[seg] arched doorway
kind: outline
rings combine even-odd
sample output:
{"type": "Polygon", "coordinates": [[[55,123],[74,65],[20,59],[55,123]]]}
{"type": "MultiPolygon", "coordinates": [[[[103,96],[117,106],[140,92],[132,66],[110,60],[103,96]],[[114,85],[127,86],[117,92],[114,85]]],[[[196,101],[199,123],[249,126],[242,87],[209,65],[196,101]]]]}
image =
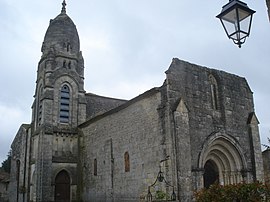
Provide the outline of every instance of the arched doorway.
{"type": "Polygon", "coordinates": [[[228,135],[224,134],[217,133],[210,136],[206,142],[205,142],[199,158],[199,167],[204,170],[204,174],[201,176],[203,181],[200,188],[204,187],[208,187],[212,184],[216,182],[223,185],[238,183],[245,181],[242,171],[247,169],[247,163],[243,154],[241,147],[237,141],[228,135]]]}
{"type": "Polygon", "coordinates": [[[203,174],[204,182],[204,186],[205,188],[209,188],[209,186],[215,183],[219,183],[219,171],[217,166],[214,161],[210,160],[208,160],[205,165],[204,168],[204,176],[203,174]]]}
{"type": "Polygon", "coordinates": [[[70,178],[68,173],[64,169],[57,174],[57,175],[55,179],[55,202],[70,202],[70,178]]]}

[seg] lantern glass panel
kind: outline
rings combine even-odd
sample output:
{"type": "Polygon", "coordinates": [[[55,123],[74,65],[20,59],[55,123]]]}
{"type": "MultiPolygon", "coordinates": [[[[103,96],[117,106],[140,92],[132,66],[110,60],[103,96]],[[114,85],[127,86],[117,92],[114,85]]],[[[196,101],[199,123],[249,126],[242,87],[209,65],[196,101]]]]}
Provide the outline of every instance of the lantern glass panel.
{"type": "Polygon", "coordinates": [[[246,33],[246,36],[249,32],[251,23],[251,15],[247,16],[246,18],[244,18],[240,21],[240,25],[241,31],[244,31],[242,32],[246,33]]]}
{"type": "Polygon", "coordinates": [[[228,37],[233,37],[235,34],[237,30],[237,25],[238,27],[237,21],[236,23],[232,23],[222,19],[222,22],[224,26],[225,30],[227,33],[228,37]]]}
{"type": "Polygon", "coordinates": [[[238,11],[239,17],[239,21],[243,21],[244,20],[251,15],[250,14],[250,13],[246,11],[241,9],[237,9],[238,11]]]}
{"type": "Polygon", "coordinates": [[[235,39],[236,37],[237,39],[236,32],[239,30],[237,16],[237,12],[236,14],[237,10],[235,9],[232,10],[221,17],[221,20],[225,30],[229,38],[230,38],[230,37],[235,39]]]}
{"type": "Polygon", "coordinates": [[[234,9],[224,15],[220,17],[222,18],[221,19],[228,22],[228,23],[232,23],[233,24],[237,23],[237,16],[236,11],[238,10],[234,9]]]}

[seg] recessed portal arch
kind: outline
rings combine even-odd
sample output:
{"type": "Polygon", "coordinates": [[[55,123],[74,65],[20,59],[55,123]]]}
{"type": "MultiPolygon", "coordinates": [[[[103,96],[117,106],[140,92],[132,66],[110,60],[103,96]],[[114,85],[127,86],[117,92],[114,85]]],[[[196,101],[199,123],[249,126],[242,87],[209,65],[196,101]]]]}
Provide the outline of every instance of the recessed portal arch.
{"type": "Polygon", "coordinates": [[[199,167],[204,169],[203,179],[204,183],[204,187],[208,188],[212,184],[216,182],[224,185],[227,184],[238,183],[244,181],[244,179],[242,175],[242,171],[246,169],[247,164],[240,146],[236,140],[227,135],[218,133],[209,137],[207,141],[205,142],[199,158],[199,167]]]}

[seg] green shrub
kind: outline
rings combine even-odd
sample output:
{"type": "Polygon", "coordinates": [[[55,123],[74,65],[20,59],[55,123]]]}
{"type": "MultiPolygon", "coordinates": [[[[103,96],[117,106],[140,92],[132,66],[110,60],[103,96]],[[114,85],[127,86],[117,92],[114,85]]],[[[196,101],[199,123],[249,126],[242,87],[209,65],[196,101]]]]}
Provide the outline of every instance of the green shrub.
{"type": "Polygon", "coordinates": [[[166,192],[160,191],[159,190],[157,191],[156,192],[155,198],[158,200],[163,200],[168,198],[169,197],[168,194],[164,193],[166,192]]]}
{"type": "Polygon", "coordinates": [[[212,185],[207,189],[203,189],[199,191],[195,192],[195,196],[196,202],[266,202],[270,201],[270,188],[269,184],[264,184],[260,182],[257,182],[253,183],[243,183],[227,185],[222,185],[216,184],[212,185]]]}

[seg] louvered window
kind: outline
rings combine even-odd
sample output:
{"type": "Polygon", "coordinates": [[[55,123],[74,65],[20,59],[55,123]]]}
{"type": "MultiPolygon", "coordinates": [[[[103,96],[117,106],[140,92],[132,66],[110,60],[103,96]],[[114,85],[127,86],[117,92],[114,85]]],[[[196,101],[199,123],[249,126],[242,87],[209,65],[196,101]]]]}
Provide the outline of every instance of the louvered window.
{"type": "Polygon", "coordinates": [[[68,86],[66,85],[65,85],[61,88],[60,97],[60,122],[63,123],[69,123],[70,109],[70,91],[68,86]]]}

